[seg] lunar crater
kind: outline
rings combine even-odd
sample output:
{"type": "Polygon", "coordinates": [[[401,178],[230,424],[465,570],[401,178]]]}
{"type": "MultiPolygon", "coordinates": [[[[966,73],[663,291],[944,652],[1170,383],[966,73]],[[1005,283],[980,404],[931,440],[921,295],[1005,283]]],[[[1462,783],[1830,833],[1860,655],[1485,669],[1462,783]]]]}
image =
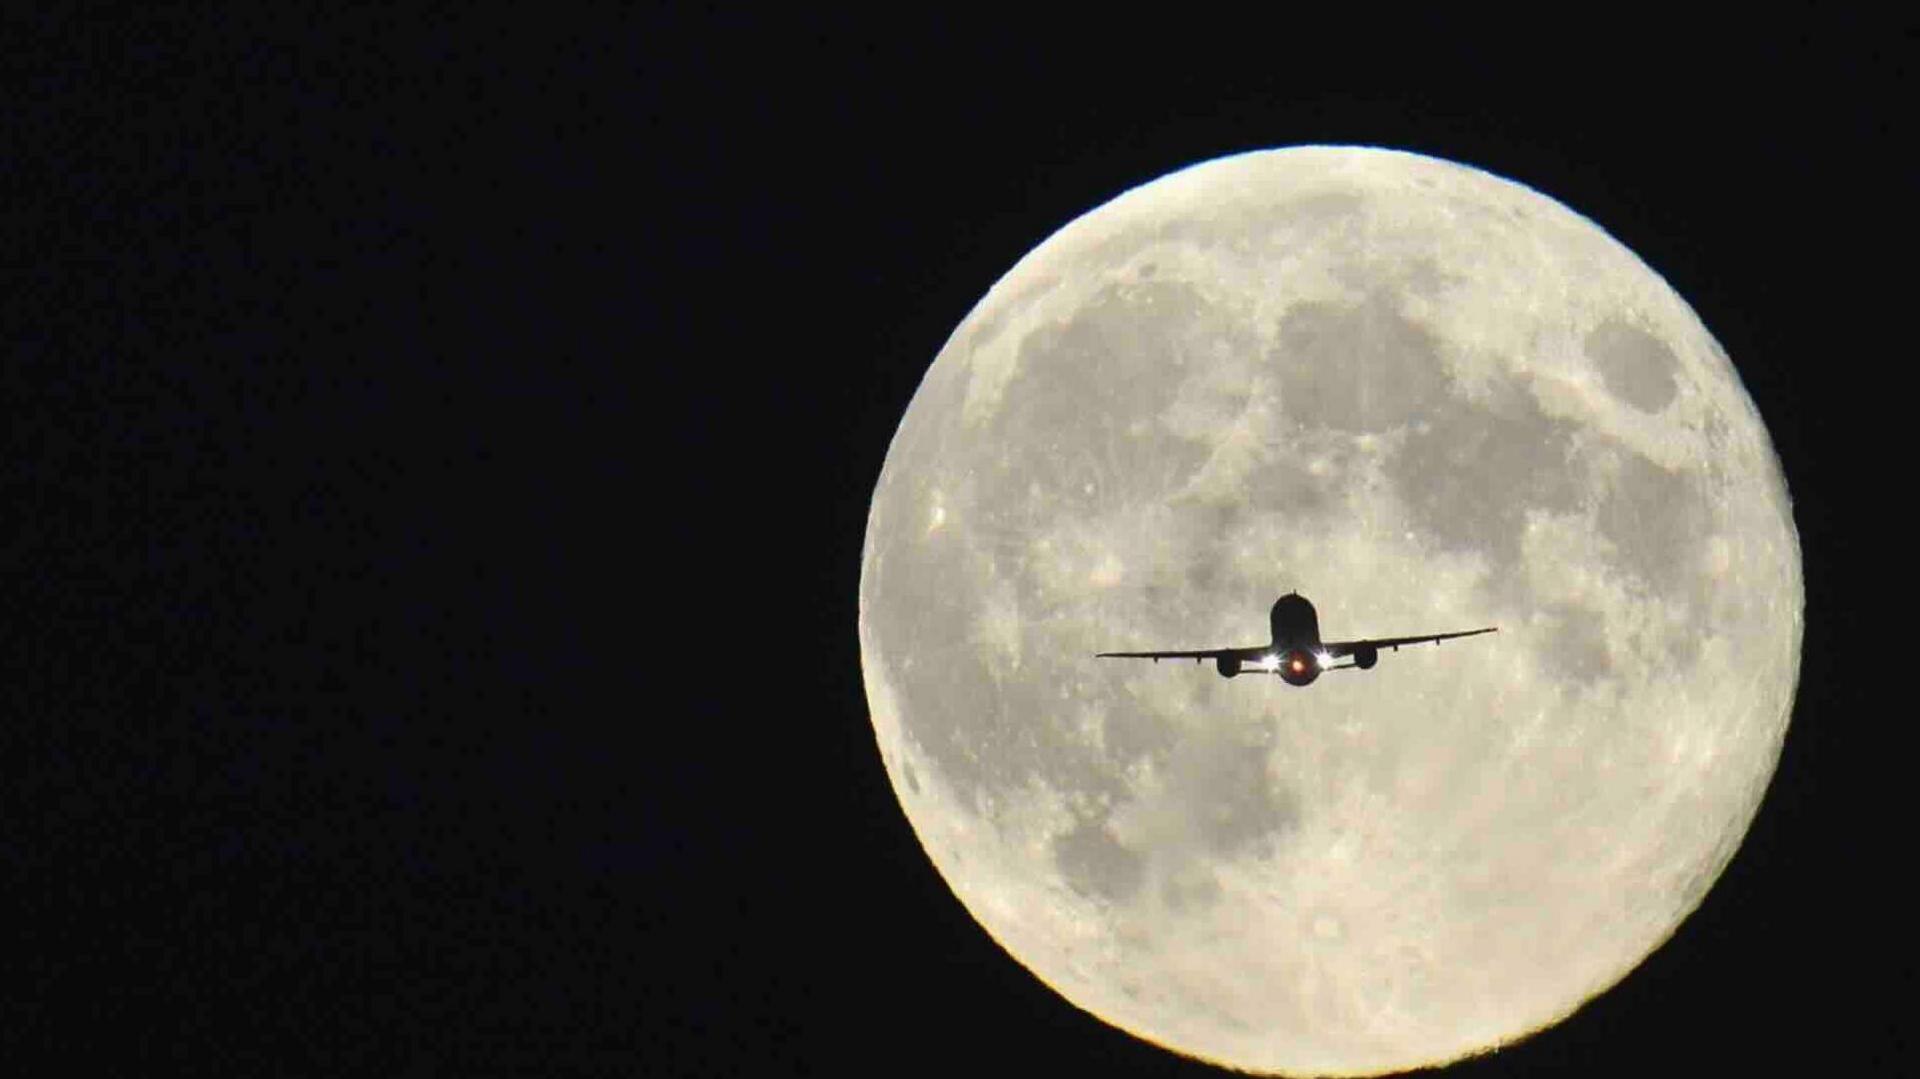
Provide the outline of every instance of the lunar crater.
{"type": "Polygon", "coordinates": [[[1627,320],[1617,318],[1604,321],[1587,335],[1584,344],[1585,353],[1595,363],[1608,390],[1641,411],[1658,412],[1674,400],[1678,391],[1677,375],[1678,363],[1671,349],[1652,334],[1627,320]]]}

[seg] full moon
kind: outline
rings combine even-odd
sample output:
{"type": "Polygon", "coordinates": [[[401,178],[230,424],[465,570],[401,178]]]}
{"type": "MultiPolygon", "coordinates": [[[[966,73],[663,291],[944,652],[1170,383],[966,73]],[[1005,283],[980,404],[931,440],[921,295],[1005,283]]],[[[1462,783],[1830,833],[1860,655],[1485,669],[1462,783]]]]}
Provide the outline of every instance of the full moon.
{"type": "Polygon", "coordinates": [[[1594,223],[1538,192],[1470,167],[1406,153],[1358,147],[1298,147],[1206,161],[1127,192],[1049,236],[990,289],[937,354],[896,431],[873,496],[863,552],[859,623],[864,678],[878,747],[899,802],[930,859],[972,916],[1010,955],[1073,1004],[1125,1031],[1183,1054],[1250,1072],[1373,1075],[1481,1053],[1554,1023],[1628,974],[1697,907],[1743,838],[1778,760],[1798,679],[1803,603],[1800,555],[1783,476],[1762,422],[1723,349],[1664,280],[1594,223]],[[1340,670],[1300,688],[1270,677],[1221,678],[1209,664],[1092,658],[1099,651],[1262,645],[1273,600],[1294,589],[1313,600],[1328,639],[1402,636],[1498,625],[1499,633],[1386,653],[1373,670],[1340,670]]]}

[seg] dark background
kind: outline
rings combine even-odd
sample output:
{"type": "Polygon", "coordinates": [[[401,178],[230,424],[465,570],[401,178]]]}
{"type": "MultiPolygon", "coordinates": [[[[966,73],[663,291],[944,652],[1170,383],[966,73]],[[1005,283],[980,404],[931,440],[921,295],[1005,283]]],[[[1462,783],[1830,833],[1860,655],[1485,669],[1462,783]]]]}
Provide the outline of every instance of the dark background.
{"type": "Polygon", "coordinates": [[[1808,622],[1798,704],[1779,771],[1746,843],[1696,916],[1622,984],[1547,1033],[1459,1070],[1475,1075],[1912,1069],[1910,901],[1892,876],[1912,849],[1904,749],[1912,707],[1871,680],[1900,656],[1892,578],[1904,499],[1911,258],[1911,26],[1799,22],[1674,43],[1640,25],[1470,28],[1379,13],[1345,28],[1215,22],[1169,10],[1122,40],[1017,18],[992,29],[958,17],[915,26],[642,11],[589,24],[335,15],[303,22],[53,14],[10,25],[1,525],[5,866],[7,1059],[124,1057],[198,1073],[837,1075],[856,1070],[1207,1074],[1084,1015],[1030,977],[977,928],[927,862],[889,790],[865,713],[854,619],[866,504],[900,412],[946,336],[1001,273],[1068,219],[1178,166],[1245,149],[1318,141],[1380,144],[1449,157],[1531,185],[1594,219],[1668,278],[1732,355],[1782,454],[1806,558],[1808,622]]]}

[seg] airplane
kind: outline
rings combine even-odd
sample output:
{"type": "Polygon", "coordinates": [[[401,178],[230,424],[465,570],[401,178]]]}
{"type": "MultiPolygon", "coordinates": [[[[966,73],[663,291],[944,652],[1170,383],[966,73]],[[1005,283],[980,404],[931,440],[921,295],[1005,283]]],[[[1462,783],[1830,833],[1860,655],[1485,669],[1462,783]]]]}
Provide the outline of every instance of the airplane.
{"type": "Polygon", "coordinates": [[[1353,668],[1372,669],[1382,649],[1398,650],[1403,645],[1430,643],[1498,631],[1496,627],[1421,636],[1324,642],[1320,639],[1316,610],[1310,602],[1294,591],[1276,600],[1270,611],[1271,644],[1263,647],[1233,648],[1193,651],[1126,652],[1097,653],[1095,658],[1133,658],[1214,660],[1219,675],[1230,678],[1242,673],[1276,674],[1293,686],[1307,686],[1316,680],[1323,671],[1353,668]],[[1347,658],[1346,664],[1332,661],[1347,658]]]}

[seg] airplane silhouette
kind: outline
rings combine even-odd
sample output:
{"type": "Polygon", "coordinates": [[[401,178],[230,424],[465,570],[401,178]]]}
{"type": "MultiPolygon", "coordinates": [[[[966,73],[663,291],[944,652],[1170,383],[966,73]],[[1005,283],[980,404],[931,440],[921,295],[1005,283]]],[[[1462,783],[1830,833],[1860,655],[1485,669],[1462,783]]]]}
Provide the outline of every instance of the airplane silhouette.
{"type": "Polygon", "coordinates": [[[1402,646],[1495,632],[1497,627],[1422,636],[1324,642],[1320,639],[1316,611],[1309,601],[1294,591],[1276,600],[1270,612],[1271,644],[1263,647],[1217,649],[1194,651],[1112,652],[1096,654],[1096,658],[1192,658],[1197,662],[1212,658],[1221,676],[1231,678],[1241,673],[1276,674],[1294,686],[1306,686],[1316,680],[1323,671],[1350,668],[1370,669],[1376,664],[1381,649],[1397,650],[1402,646]],[[1343,657],[1350,662],[1336,664],[1343,657]]]}

